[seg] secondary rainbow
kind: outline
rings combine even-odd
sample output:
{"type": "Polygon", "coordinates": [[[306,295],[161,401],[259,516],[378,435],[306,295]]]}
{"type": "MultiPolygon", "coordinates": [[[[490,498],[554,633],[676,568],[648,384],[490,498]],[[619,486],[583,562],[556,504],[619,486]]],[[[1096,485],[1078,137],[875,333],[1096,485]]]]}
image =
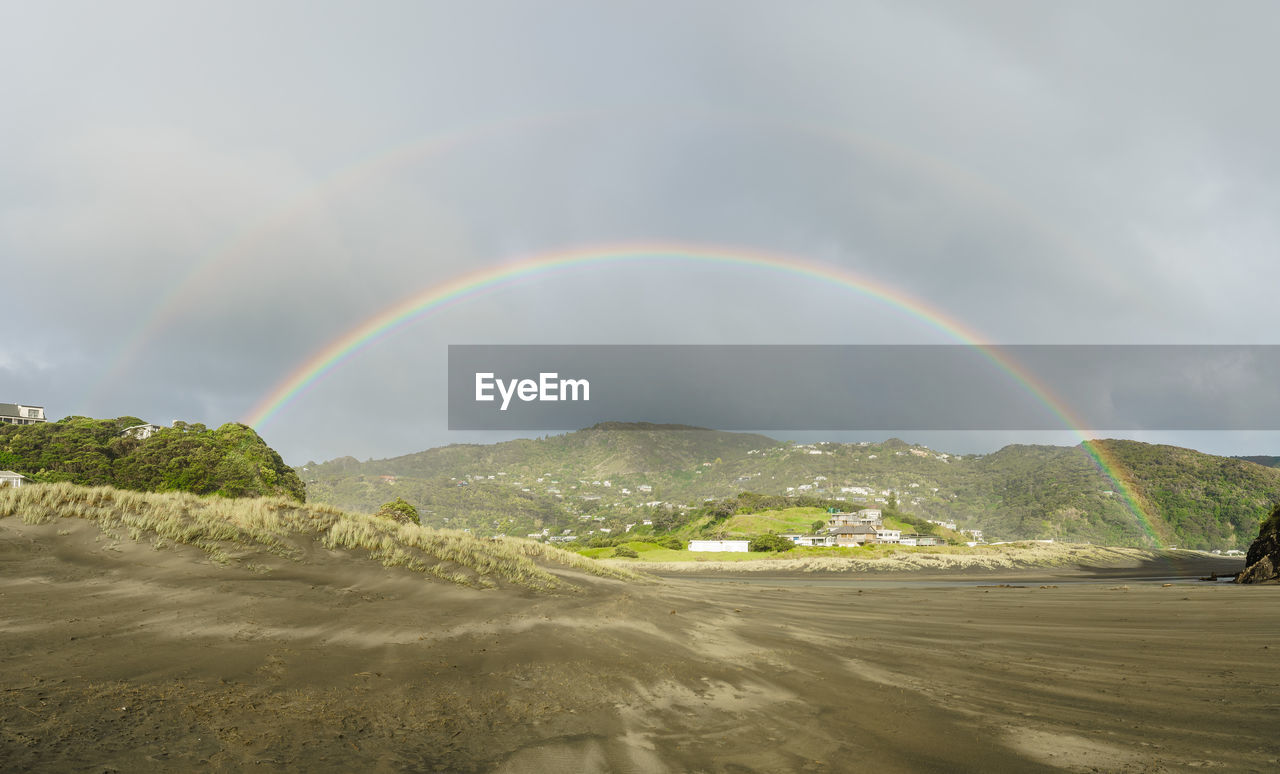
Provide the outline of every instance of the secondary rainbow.
{"type": "Polygon", "coordinates": [[[107,370],[97,379],[87,382],[77,404],[89,410],[109,388],[134,371],[138,361],[161,332],[175,325],[190,303],[221,275],[235,274],[235,267],[263,249],[270,238],[286,232],[322,207],[396,171],[488,142],[538,131],[624,122],[723,122],[731,126],[778,130],[822,141],[892,164],[896,168],[928,181],[933,188],[949,190],[969,201],[981,201],[985,207],[1044,236],[1079,261],[1086,261],[1089,252],[1076,243],[1074,236],[1043,220],[1016,197],[955,164],[882,137],[846,128],[798,122],[789,118],[743,114],[699,107],[667,110],[605,109],[552,113],[498,120],[415,139],[372,155],[337,170],[283,206],[269,212],[220,243],[195,262],[175,285],[155,299],[130,329],[119,337],[107,370]]]}
{"type": "Polygon", "coordinates": [[[544,253],[468,273],[419,291],[360,323],[319,350],[288,375],[245,416],[244,423],[260,430],[286,407],[364,347],[429,314],[524,280],[589,267],[625,264],[706,264],[745,268],[807,278],[836,285],[888,305],[922,321],[956,341],[978,347],[990,361],[1026,388],[1081,438],[1083,448],[1103,474],[1109,477],[1146,533],[1158,546],[1162,543],[1143,505],[1125,476],[1103,448],[1093,443],[1060,400],[1035,378],[998,351],[989,348],[976,333],[942,311],[928,306],[900,291],[843,269],[796,257],[743,249],[673,244],[628,244],[590,247],[544,253]]]}

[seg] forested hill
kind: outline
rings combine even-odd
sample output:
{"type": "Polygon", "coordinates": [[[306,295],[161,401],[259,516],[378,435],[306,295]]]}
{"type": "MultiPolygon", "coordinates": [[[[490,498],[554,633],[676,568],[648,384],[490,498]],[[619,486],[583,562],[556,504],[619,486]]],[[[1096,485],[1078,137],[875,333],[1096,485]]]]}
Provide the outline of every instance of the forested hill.
{"type": "Polygon", "coordinates": [[[147,491],[181,491],[237,497],[276,495],[305,500],[305,488],[295,472],[249,427],[231,422],[213,430],[199,424],[176,423],[143,440],[124,433],[127,428],[144,424],[140,418],[96,419],[74,416],[54,422],[25,425],[0,424],[0,469],[14,470],[38,482],[66,481],[83,485],[107,485],[123,489],[147,491]]]}
{"type": "Polygon", "coordinates": [[[778,445],[778,441],[763,435],[723,432],[680,425],[611,422],[599,424],[585,430],[537,439],[521,439],[489,445],[456,444],[365,464],[347,456],[323,464],[307,463],[311,478],[340,477],[349,473],[365,473],[371,464],[378,474],[417,476],[464,476],[478,470],[501,471],[510,476],[536,476],[546,472],[564,476],[593,478],[630,475],[695,467],[704,461],[727,457],[740,458],[750,450],[778,445]]]}
{"type": "Polygon", "coordinates": [[[299,467],[311,499],[369,512],[398,496],[416,505],[427,523],[470,528],[481,533],[526,534],[546,529],[555,533],[621,529],[644,518],[678,526],[683,515],[713,499],[730,498],[741,492],[827,498],[853,507],[883,505],[893,498],[905,513],[984,530],[988,539],[1057,538],[1121,545],[1165,544],[1193,548],[1222,549],[1247,546],[1269,504],[1280,498],[1280,470],[1174,447],[1123,441],[1096,441],[1135,492],[1142,516],[1136,515],[1124,492],[1081,447],[1015,445],[987,455],[954,455],[894,439],[878,443],[790,443],[756,435],[680,427],[610,423],[563,435],[485,445],[453,445],[395,458],[362,462],[348,457],[299,467]]]}
{"type": "Polygon", "coordinates": [[[1131,479],[1144,507],[1152,517],[1153,526],[1166,543],[1187,547],[1215,548],[1222,545],[1244,549],[1257,533],[1260,522],[1280,499],[1280,470],[1233,458],[1210,455],[1180,447],[1119,440],[1098,442],[1118,470],[1131,479]]]}

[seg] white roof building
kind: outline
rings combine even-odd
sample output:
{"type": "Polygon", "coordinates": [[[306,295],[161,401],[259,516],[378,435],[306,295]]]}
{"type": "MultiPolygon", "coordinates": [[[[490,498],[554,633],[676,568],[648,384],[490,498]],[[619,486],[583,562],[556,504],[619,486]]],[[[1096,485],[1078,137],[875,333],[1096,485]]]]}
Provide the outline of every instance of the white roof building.
{"type": "Polygon", "coordinates": [[[718,552],[748,552],[749,548],[749,541],[745,540],[690,540],[688,550],[693,551],[718,552]]]}
{"type": "Polygon", "coordinates": [[[23,475],[10,470],[0,471],[0,486],[9,486],[15,488],[31,483],[29,479],[23,475]]]}

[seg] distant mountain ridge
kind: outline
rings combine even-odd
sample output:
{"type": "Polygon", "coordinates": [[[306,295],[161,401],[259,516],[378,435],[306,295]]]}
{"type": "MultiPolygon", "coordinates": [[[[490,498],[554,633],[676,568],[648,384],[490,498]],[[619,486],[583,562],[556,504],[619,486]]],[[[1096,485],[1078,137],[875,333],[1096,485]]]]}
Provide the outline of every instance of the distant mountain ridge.
{"type": "Polygon", "coordinates": [[[988,539],[1056,538],[1135,546],[1159,544],[1208,549],[1244,548],[1257,532],[1259,520],[1280,497],[1280,470],[1176,447],[1117,440],[1094,441],[1132,489],[1142,516],[1136,515],[1120,489],[1081,447],[1014,445],[986,455],[953,455],[895,439],[859,444],[781,442],[763,435],[645,424],[607,423],[567,434],[486,445],[452,445],[389,459],[360,462],[350,457],[298,467],[311,499],[368,512],[399,495],[415,505],[428,523],[469,528],[479,533],[527,534],[621,530],[655,516],[665,525],[710,499],[733,497],[740,492],[829,498],[858,508],[896,499],[904,511],[917,517],[957,522],[959,528],[982,529],[988,539]]]}
{"type": "Polygon", "coordinates": [[[1238,459],[1250,462],[1267,467],[1280,468],[1280,456],[1253,455],[1249,456],[1236,456],[1232,459],[1238,459]]]}

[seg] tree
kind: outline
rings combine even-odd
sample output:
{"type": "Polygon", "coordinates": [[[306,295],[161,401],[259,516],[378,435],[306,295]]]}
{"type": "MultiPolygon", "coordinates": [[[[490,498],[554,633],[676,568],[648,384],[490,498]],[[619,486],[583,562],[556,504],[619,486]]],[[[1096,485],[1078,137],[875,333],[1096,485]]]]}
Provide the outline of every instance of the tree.
{"type": "Polygon", "coordinates": [[[826,526],[827,522],[822,520],[815,520],[811,525],[811,531],[815,533],[819,532],[826,526]]]}
{"type": "Polygon", "coordinates": [[[283,496],[305,501],[305,487],[296,474],[250,427],[230,422],[213,431],[200,424],[175,423],[175,430],[166,429],[145,440],[122,436],[125,428],[144,423],[139,418],[126,416],[107,421],[78,416],[26,426],[0,425],[0,468],[26,473],[39,482],[67,481],[85,486],[104,485],[140,491],[187,491],[200,495],[215,494],[228,497],[283,496]]]}
{"type": "Polygon", "coordinates": [[[764,535],[759,535],[751,539],[748,546],[750,551],[757,552],[768,552],[772,551],[781,552],[791,550],[795,545],[788,539],[775,534],[766,534],[764,535]]]}
{"type": "Polygon", "coordinates": [[[383,518],[387,518],[400,523],[411,524],[420,524],[418,512],[415,507],[400,497],[397,498],[382,505],[376,515],[383,518]]]}

